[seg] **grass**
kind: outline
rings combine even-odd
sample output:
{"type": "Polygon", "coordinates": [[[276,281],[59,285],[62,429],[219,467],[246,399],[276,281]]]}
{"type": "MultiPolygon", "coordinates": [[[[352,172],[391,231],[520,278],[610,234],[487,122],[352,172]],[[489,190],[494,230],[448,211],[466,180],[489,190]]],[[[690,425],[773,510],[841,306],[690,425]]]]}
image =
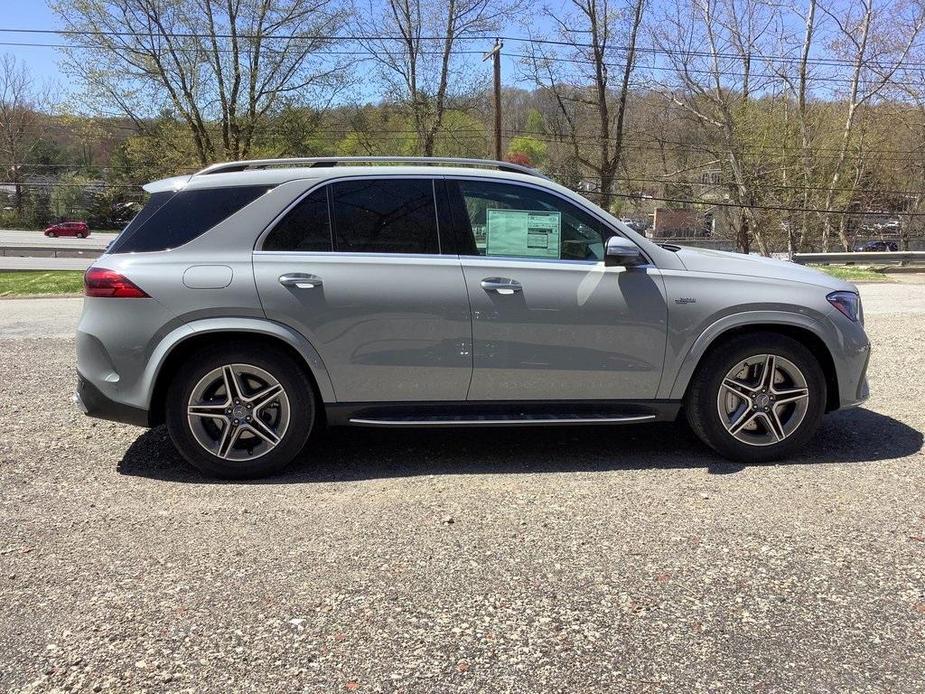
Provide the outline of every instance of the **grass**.
{"type": "Polygon", "coordinates": [[[865,281],[863,280],[886,282],[890,280],[883,273],[864,267],[841,265],[812,265],[813,268],[821,271],[840,279],[848,281],[865,281]]]}
{"type": "Polygon", "coordinates": [[[0,271],[0,297],[6,297],[36,295],[56,295],[81,293],[83,286],[83,272],[79,271],[0,271]]]}

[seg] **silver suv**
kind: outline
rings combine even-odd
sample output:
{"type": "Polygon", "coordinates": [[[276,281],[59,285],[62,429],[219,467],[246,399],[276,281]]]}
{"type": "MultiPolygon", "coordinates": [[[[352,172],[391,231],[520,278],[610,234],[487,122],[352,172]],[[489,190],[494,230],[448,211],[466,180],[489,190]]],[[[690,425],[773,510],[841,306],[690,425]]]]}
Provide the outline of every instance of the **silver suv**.
{"type": "Polygon", "coordinates": [[[86,298],[78,332],[78,405],[90,415],[148,427],[164,423],[181,454],[202,472],[225,477],[260,476],[280,469],[306,449],[311,432],[322,425],[437,427],[631,423],[674,420],[682,408],[695,433],[723,456],[744,461],[765,461],[794,453],[811,438],[825,412],[858,404],[869,396],[865,374],[870,350],[856,287],[799,265],[750,256],[652,243],[582,197],[529,169],[501,162],[474,160],[318,158],[235,162],[148,184],[149,203],[85,275],[86,298]]]}

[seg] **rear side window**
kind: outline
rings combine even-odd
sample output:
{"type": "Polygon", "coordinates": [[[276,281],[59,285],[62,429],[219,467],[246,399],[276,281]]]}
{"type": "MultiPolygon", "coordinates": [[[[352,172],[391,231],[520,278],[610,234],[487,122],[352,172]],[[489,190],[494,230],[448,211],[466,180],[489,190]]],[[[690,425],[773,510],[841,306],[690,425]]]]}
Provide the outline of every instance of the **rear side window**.
{"type": "Polygon", "coordinates": [[[192,190],[182,190],[175,193],[165,192],[152,195],[146,206],[115,241],[109,252],[115,253],[159,251],[178,247],[200,236],[265,193],[270,188],[266,186],[244,186],[238,187],[192,190]]]}
{"type": "Polygon", "coordinates": [[[433,183],[430,179],[376,179],[340,182],[332,185],[335,250],[342,252],[396,253],[419,254],[439,254],[439,246],[433,183]]]}
{"type": "Polygon", "coordinates": [[[274,227],[263,242],[263,251],[294,251],[298,252],[321,251],[332,251],[332,243],[329,212],[326,187],[311,193],[294,206],[274,227]]]}

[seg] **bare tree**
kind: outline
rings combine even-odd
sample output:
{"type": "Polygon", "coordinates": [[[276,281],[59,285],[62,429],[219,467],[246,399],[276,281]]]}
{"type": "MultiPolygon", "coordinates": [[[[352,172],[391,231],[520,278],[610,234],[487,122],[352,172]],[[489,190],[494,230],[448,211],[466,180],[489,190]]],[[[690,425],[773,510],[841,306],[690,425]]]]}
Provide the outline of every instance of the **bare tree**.
{"type": "Polygon", "coordinates": [[[898,2],[887,5],[879,13],[875,9],[873,0],[859,0],[840,13],[825,6],[820,6],[834,22],[838,29],[835,46],[847,46],[851,64],[848,92],[845,99],[845,115],[831,176],[825,196],[822,235],[822,250],[828,250],[831,236],[837,220],[839,237],[844,250],[849,250],[850,244],[846,232],[845,206],[836,211],[837,201],[860,109],[883,92],[903,63],[918,39],[925,24],[925,7],[919,3],[898,2]]]}
{"type": "Polygon", "coordinates": [[[780,21],[779,8],[757,0],[701,0],[695,3],[678,5],[656,21],[653,31],[654,39],[662,50],[669,78],[662,81],[661,92],[706,133],[707,147],[715,158],[723,162],[729,178],[727,187],[731,201],[739,207],[736,238],[739,249],[748,253],[753,238],[762,254],[769,255],[769,246],[757,213],[761,179],[767,175],[768,165],[750,154],[749,141],[755,95],[764,95],[769,90],[773,76],[767,70],[755,71],[768,52],[766,47],[780,21]]]}
{"type": "Polygon", "coordinates": [[[35,145],[38,136],[37,127],[40,114],[39,98],[36,92],[35,86],[26,65],[19,62],[12,54],[4,54],[0,59],[0,152],[5,173],[3,177],[14,185],[14,206],[18,216],[23,214],[23,196],[24,166],[30,152],[35,145]]]}
{"type": "Polygon", "coordinates": [[[386,0],[377,3],[370,0],[367,6],[355,7],[354,13],[360,34],[366,37],[361,42],[369,51],[383,81],[383,96],[389,101],[397,103],[407,115],[417,135],[419,153],[428,156],[434,155],[437,137],[451,103],[457,107],[465,106],[463,97],[474,92],[476,85],[483,81],[477,70],[468,69],[470,50],[464,54],[466,37],[495,31],[506,21],[511,21],[520,9],[522,0],[386,0]]]}
{"type": "Polygon", "coordinates": [[[246,157],[253,146],[255,134],[271,113],[290,98],[327,100],[343,78],[343,65],[333,63],[324,51],[347,17],[335,0],[187,0],[183,2],[155,2],[151,0],[57,0],[52,6],[79,48],[66,50],[66,68],[84,82],[105,109],[114,105],[144,133],[150,117],[166,107],[185,122],[192,136],[200,163],[207,163],[218,157],[237,159],[246,157]]]}
{"type": "Polygon", "coordinates": [[[799,46],[799,58],[794,62],[784,61],[778,66],[779,72],[791,95],[796,101],[796,116],[800,139],[799,147],[801,175],[801,188],[798,200],[801,207],[799,241],[797,241],[794,224],[789,223],[787,228],[788,252],[791,254],[805,245],[810,236],[809,209],[812,205],[812,192],[815,168],[815,159],[813,151],[814,132],[808,103],[810,75],[810,57],[818,35],[817,0],[805,0],[802,40],[799,46]],[[796,75],[791,73],[790,68],[795,65],[796,75]]]}
{"type": "Polygon", "coordinates": [[[561,6],[544,8],[544,14],[556,29],[556,38],[565,48],[564,54],[544,51],[545,45],[534,46],[526,62],[534,83],[554,94],[561,124],[560,132],[571,145],[574,158],[590,171],[599,184],[598,196],[603,207],[610,206],[623,156],[623,143],[630,86],[637,59],[636,46],[648,0],[629,0],[624,4],[607,0],[567,0],[564,12],[561,6]],[[589,119],[594,121],[594,129],[588,133],[585,124],[589,119]],[[611,67],[616,70],[616,80],[612,78],[611,67]]]}

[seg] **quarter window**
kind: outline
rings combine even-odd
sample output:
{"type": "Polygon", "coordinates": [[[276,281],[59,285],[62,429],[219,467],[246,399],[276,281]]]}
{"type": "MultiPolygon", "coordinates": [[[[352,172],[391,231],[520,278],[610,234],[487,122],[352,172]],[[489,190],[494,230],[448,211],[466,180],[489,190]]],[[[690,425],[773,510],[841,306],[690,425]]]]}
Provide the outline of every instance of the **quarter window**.
{"type": "Polygon", "coordinates": [[[494,182],[459,180],[449,182],[452,187],[457,186],[465,211],[456,206],[454,217],[462,217],[463,247],[474,251],[477,255],[561,260],[598,261],[604,259],[604,241],[612,233],[589,214],[553,195],[529,187],[494,182]]]}
{"type": "Polygon", "coordinates": [[[196,238],[237,212],[270,189],[266,186],[240,186],[223,188],[185,190],[174,193],[168,192],[153,194],[145,207],[117,238],[109,252],[114,253],[160,251],[178,247],[196,238]]]}
{"type": "Polygon", "coordinates": [[[335,250],[343,252],[439,254],[439,247],[433,184],[430,179],[366,179],[332,184],[335,250]]]}
{"type": "Polygon", "coordinates": [[[263,250],[270,251],[298,251],[303,252],[332,250],[332,244],[330,220],[326,187],[314,191],[299,202],[276,224],[264,241],[263,250]]]}

